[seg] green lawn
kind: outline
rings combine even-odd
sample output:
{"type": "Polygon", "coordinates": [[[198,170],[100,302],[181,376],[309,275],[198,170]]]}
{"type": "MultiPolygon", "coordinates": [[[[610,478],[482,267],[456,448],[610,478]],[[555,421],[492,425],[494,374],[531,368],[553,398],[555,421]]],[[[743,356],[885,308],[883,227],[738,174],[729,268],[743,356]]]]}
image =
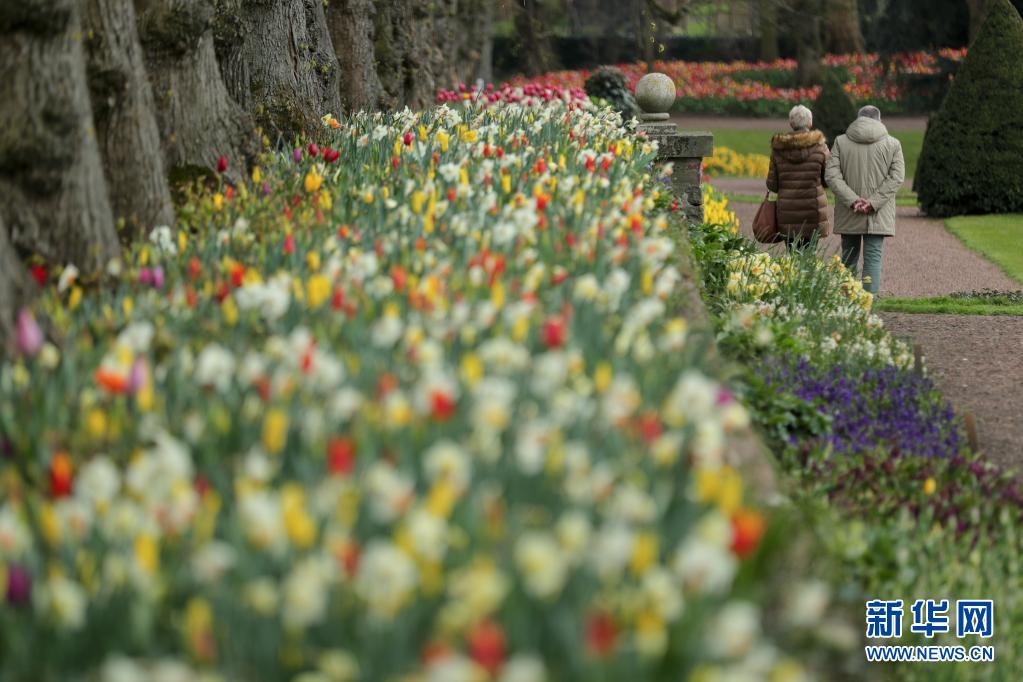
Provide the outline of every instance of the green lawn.
{"type": "Polygon", "coordinates": [[[947,228],[970,248],[996,264],[1016,281],[1023,282],[1023,214],[1003,214],[1005,215],[964,216],[948,219],[946,223],[947,228]]]}
{"type": "MultiPolygon", "coordinates": [[[[759,204],[764,198],[762,194],[753,194],[733,193],[725,192],[726,196],[730,202],[739,203],[750,203],[759,204]]],[[[896,206],[916,206],[918,203],[917,195],[909,189],[900,189],[896,197],[896,206]]],[[[834,196],[828,189],[827,193],[829,205],[834,205],[834,196]]],[[[711,182],[713,185],[713,178],[711,182]]]]}
{"type": "MultiPolygon", "coordinates": [[[[715,145],[729,148],[744,154],[754,153],[769,154],[771,136],[780,131],[769,128],[733,129],[710,129],[714,136],[715,145]]],[[[924,132],[920,131],[899,131],[892,134],[902,143],[906,164],[906,176],[913,178],[922,145],[924,132]]]]}
{"type": "Polygon", "coordinates": [[[873,308],[874,312],[894,312],[932,314],[985,315],[1004,315],[1023,316],[1023,303],[1017,302],[998,303],[984,298],[938,297],[921,299],[903,298],[881,298],[876,301],[873,308]]]}

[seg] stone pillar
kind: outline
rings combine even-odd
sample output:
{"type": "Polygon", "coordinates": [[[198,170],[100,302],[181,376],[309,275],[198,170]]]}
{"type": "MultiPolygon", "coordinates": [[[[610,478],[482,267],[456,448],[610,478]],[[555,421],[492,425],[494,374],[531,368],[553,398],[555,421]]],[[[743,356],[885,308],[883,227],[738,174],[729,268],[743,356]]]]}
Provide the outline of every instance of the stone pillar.
{"type": "Polygon", "coordinates": [[[708,132],[679,132],[676,124],[670,122],[669,112],[675,101],[675,83],[666,75],[659,72],[645,75],[637,84],[635,98],[641,110],[640,118],[641,122],[637,129],[659,144],[657,163],[671,163],[673,167],[671,182],[674,193],[678,199],[687,220],[701,223],[704,217],[702,191],[702,159],[713,155],[713,135],[708,132]]]}

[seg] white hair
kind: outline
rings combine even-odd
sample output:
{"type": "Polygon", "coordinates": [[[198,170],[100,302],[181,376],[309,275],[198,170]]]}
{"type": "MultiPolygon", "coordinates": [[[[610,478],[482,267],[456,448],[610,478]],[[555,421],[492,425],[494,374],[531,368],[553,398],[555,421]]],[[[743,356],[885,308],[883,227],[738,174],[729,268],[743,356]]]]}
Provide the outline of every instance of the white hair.
{"type": "Polygon", "coordinates": [[[880,121],[881,119],[881,112],[876,106],[870,105],[866,105],[861,108],[858,113],[858,117],[862,117],[869,118],[880,121]]]}
{"type": "Polygon", "coordinates": [[[812,120],[813,118],[811,110],[802,105],[796,105],[789,111],[788,119],[790,126],[793,130],[808,129],[812,126],[812,120]]]}

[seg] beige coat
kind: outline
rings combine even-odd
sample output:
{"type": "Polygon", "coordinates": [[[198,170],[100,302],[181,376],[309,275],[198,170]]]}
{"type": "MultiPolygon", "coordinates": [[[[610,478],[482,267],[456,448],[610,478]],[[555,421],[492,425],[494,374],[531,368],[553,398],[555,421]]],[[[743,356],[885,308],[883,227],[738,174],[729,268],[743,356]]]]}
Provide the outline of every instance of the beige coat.
{"type": "Polygon", "coordinates": [[[900,141],[889,135],[885,126],[879,121],[860,116],[851,124],[845,134],[837,137],[825,173],[827,184],[836,195],[835,230],[836,234],[861,234],[894,236],[896,223],[896,194],[905,179],[905,164],[900,141]],[[864,215],[854,212],[851,207],[860,198],[866,198],[874,208],[874,213],[864,215]]]}

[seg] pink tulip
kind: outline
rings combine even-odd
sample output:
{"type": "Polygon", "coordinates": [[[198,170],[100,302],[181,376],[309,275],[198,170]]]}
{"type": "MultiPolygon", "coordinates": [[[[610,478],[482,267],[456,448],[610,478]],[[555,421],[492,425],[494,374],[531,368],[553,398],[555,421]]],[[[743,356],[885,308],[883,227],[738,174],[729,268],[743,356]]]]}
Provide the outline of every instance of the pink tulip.
{"type": "Polygon", "coordinates": [[[152,269],[152,287],[159,289],[163,287],[165,280],[165,274],[162,266],[157,266],[152,269]]]}
{"type": "Polygon", "coordinates": [[[144,358],[139,357],[134,360],[131,369],[128,382],[128,391],[133,394],[144,387],[148,373],[147,364],[144,358]]]}
{"type": "Polygon", "coordinates": [[[23,308],[20,312],[17,319],[16,342],[17,349],[22,353],[29,356],[35,356],[40,350],[44,342],[44,337],[41,329],[32,314],[27,308],[23,308]]]}

